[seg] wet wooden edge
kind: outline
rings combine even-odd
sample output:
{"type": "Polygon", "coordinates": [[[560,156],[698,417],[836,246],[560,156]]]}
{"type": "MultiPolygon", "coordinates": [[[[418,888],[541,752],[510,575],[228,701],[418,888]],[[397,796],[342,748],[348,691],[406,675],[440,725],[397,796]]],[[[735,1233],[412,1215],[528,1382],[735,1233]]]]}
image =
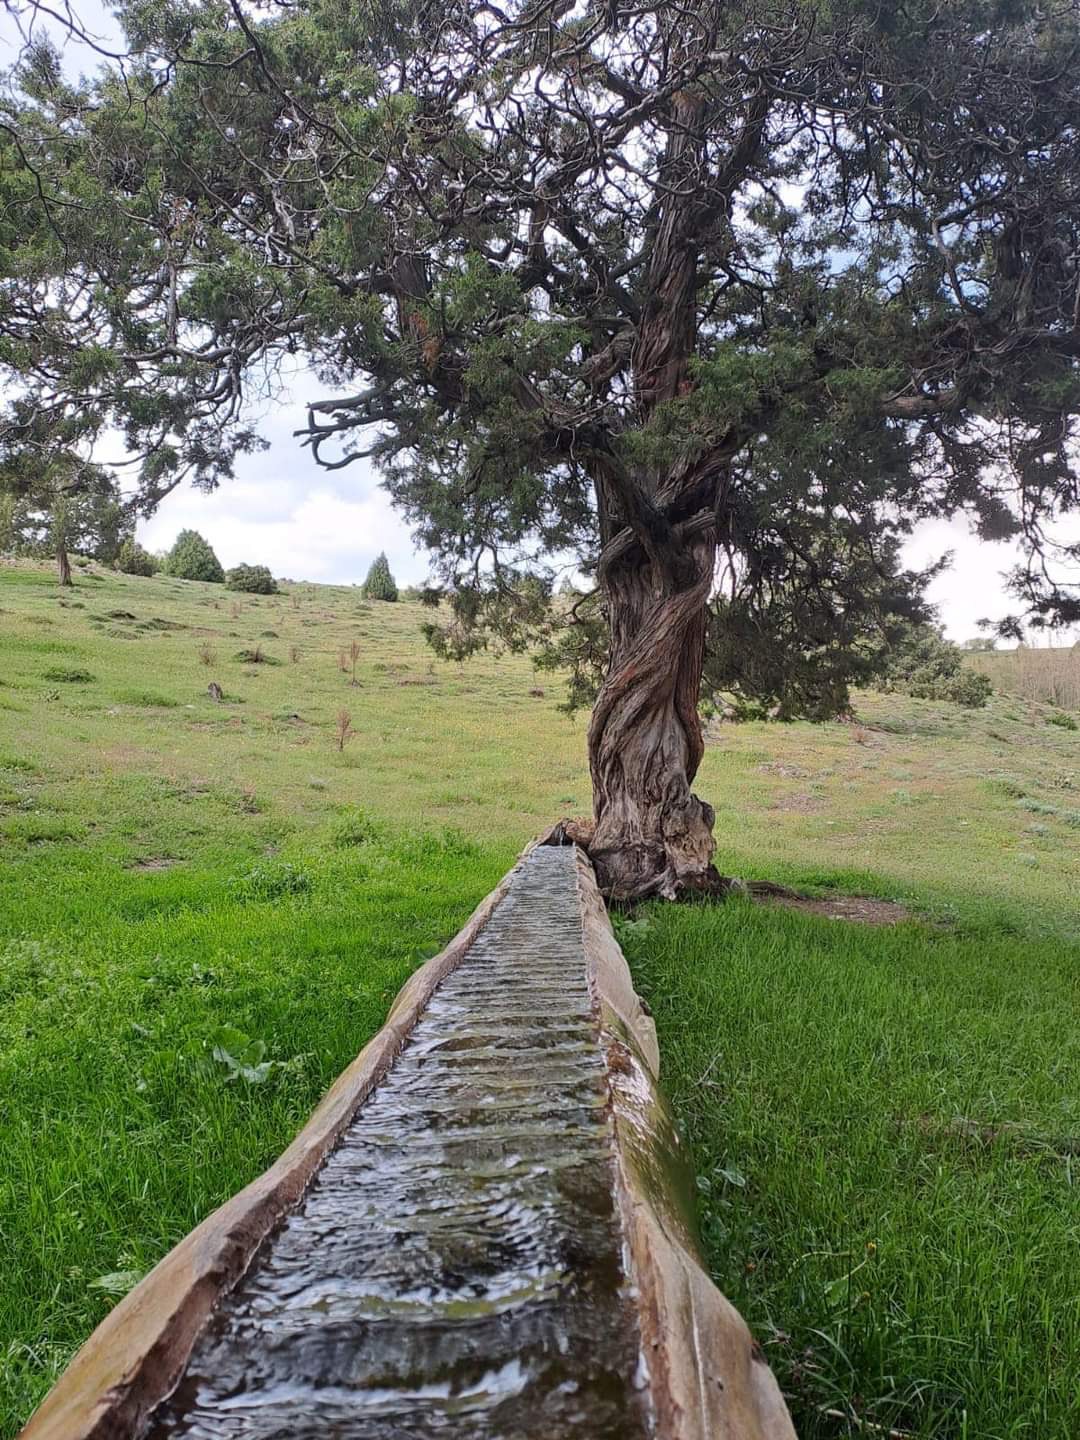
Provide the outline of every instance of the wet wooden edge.
{"type": "Polygon", "coordinates": [[[21,1432],[19,1440],[129,1440],[138,1435],[153,1409],[172,1392],[181,1377],[200,1334],[216,1305],[244,1275],[260,1244],[300,1202],[310,1182],[360,1106],[388,1072],[439,985],[459,965],[509,889],[531,844],[442,952],[425,963],[410,977],[396,998],[385,1024],[335,1081],[297,1136],[268,1170],[200,1223],[114,1308],[89,1337],[21,1432]]]}
{"type": "Polygon", "coordinates": [[[642,1350],[657,1440],[796,1440],[796,1433],[776,1379],[742,1317],[713,1283],[701,1261],[689,1192],[692,1178],[687,1157],[669,1164],[664,1142],[676,1138],[671,1117],[658,1086],[660,1058],[654,1025],[635,992],[629,968],[616,939],[590,863],[577,848],[577,874],[587,968],[598,1013],[614,1119],[616,1189],[628,1258],[628,1276],[637,1310],[642,1350]]]}

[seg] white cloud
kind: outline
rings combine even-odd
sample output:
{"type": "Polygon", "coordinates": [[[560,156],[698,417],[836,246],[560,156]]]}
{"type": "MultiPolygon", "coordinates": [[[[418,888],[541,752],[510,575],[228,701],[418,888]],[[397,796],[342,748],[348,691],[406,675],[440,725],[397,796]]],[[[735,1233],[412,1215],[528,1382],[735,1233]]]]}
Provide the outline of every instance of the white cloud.
{"type": "MultiPolygon", "coordinates": [[[[260,430],[269,443],[268,450],[238,459],[237,478],[208,495],[185,486],[167,497],[156,514],[138,527],[140,541],[152,550],[168,549],[182,528],[195,528],[207,537],[226,567],[244,562],[268,565],[275,575],[327,583],[361,582],[378,551],[385,551],[399,584],[421,583],[429,573],[427,554],[415,546],[409,530],[366,461],[332,473],[321,471],[291,432],[298,425],[299,400],[286,397],[262,418],[260,430]]],[[[951,639],[962,641],[977,634],[980,618],[998,619],[1018,608],[1005,589],[1004,574],[1020,561],[1019,548],[1012,542],[985,542],[973,533],[966,518],[920,524],[904,552],[905,563],[918,568],[952,550],[953,565],[932,585],[929,594],[951,639]]]]}
{"type": "MultiPolygon", "coordinates": [[[[953,564],[929,587],[929,598],[937,606],[948,637],[960,642],[979,634],[978,621],[984,617],[995,620],[1020,610],[1019,602],[1006,591],[1004,575],[1023,560],[1020,548],[1012,541],[990,542],[978,538],[965,518],[957,517],[952,520],[931,520],[919,525],[904,551],[905,564],[920,568],[949,550],[953,552],[953,564]]],[[[1080,537],[1080,527],[1075,522],[1057,538],[1080,537]]],[[[1063,572],[1058,579],[1069,578],[1063,572]]]]}
{"type": "Polygon", "coordinates": [[[181,528],[195,528],[207,538],[226,567],[242,563],[265,564],[278,576],[332,583],[362,582],[375,555],[385,550],[396,579],[402,584],[419,583],[429,574],[426,556],[416,550],[407,527],[391,507],[389,498],[369,469],[360,463],[350,472],[356,476],[346,492],[324,485],[305,451],[297,452],[291,475],[273,451],[246,460],[239,478],[208,495],[188,487],[173,492],[150,520],[139,525],[139,538],[149,549],[168,549],[181,528]],[[253,472],[266,465],[267,472],[261,479],[253,472]]]}

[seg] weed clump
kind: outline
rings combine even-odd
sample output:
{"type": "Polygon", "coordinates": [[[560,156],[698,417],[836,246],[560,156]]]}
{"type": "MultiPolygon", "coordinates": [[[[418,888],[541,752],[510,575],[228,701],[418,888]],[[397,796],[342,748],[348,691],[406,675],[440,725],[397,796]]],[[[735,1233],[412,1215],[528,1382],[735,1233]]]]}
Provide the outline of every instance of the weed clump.
{"type": "Polygon", "coordinates": [[[232,888],[237,899],[244,901],[265,901],[308,894],[312,888],[312,877],[304,870],[287,862],[256,865],[233,881],[232,888]]]}
{"type": "Polygon", "coordinates": [[[384,838],[384,828],[361,808],[341,816],[331,829],[330,840],[335,849],[346,849],[375,843],[384,838]]]}
{"type": "Polygon", "coordinates": [[[62,667],[51,667],[42,673],[44,679],[57,683],[90,683],[96,678],[89,670],[79,667],[66,668],[62,667]]]}

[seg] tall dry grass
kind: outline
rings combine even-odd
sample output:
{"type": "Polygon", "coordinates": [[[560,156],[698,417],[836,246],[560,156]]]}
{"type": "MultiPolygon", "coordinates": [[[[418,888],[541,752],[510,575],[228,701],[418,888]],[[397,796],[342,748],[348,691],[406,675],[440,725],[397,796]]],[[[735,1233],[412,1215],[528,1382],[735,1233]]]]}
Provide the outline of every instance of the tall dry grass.
{"type": "Polygon", "coordinates": [[[972,667],[989,676],[996,690],[1018,694],[1028,699],[1055,705],[1065,710],[1080,710],[1080,643],[1069,646],[1039,648],[1022,645],[1010,651],[972,653],[968,658],[972,667]]]}

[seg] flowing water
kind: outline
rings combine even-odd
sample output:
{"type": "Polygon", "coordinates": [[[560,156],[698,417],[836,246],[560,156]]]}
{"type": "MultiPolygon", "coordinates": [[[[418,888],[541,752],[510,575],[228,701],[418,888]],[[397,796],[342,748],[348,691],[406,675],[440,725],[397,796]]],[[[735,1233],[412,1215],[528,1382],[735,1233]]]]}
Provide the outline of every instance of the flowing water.
{"type": "Polygon", "coordinates": [[[573,848],[540,847],[529,854],[500,905],[456,971],[440,986],[390,1073],[360,1110],[293,1215],[262,1247],[244,1279],[221,1305],[198,1343],[179,1387],[154,1415],[146,1434],[157,1440],[514,1440],[642,1440],[649,1434],[637,1329],[626,1291],[620,1230],[612,1199],[613,1157],[609,1103],[585,970],[573,848]]]}

